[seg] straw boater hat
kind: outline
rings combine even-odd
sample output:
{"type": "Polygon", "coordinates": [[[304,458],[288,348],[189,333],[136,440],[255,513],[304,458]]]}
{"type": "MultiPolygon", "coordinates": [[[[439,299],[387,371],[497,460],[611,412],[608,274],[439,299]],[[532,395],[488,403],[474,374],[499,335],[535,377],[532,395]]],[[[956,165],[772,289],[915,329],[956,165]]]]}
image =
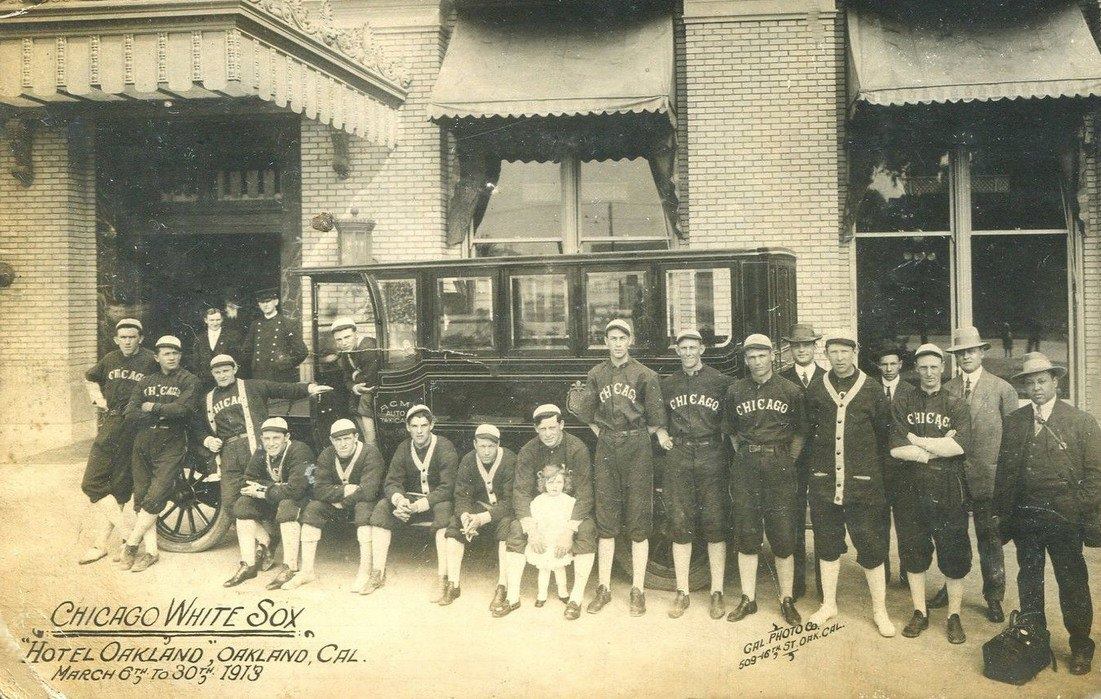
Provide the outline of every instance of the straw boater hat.
{"type": "Polygon", "coordinates": [[[1025,355],[1022,370],[1014,375],[1013,374],[1012,380],[1016,381],[1029,375],[1044,372],[1049,372],[1056,378],[1061,378],[1067,374],[1067,368],[1052,364],[1048,357],[1041,352],[1030,352],[1025,355]]]}
{"type": "Polygon", "coordinates": [[[790,343],[814,342],[820,339],[822,336],[814,330],[813,326],[806,324],[797,324],[792,327],[789,335],[784,335],[780,338],[790,343]]]}
{"type": "Polygon", "coordinates": [[[990,348],[990,343],[983,340],[977,328],[973,326],[964,326],[955,329],[953,333],[953,344],[948,348],[948,352],[952,353],[961,352],[968,349],[979,347],[986,349],[990,348]]]}

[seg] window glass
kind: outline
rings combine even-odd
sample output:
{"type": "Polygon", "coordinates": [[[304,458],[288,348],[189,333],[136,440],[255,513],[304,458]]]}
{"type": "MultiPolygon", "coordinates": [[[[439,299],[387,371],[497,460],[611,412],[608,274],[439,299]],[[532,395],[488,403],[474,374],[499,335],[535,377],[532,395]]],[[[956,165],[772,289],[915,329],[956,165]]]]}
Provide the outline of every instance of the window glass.
{"type": "Polygon", "coordinates": [[[949,242],[947,237],[861,238],[856,239],[858,277],[857,290],[858,340],[863,350],[860,355],[862,366],[874,376],[879,374],[874,368],[874,352],[883,349],[898,349],[908,369],[912,368],[911,355],[921,343],[932,342],[946,349],[950,343],[950,275],[949,242]]]}
{"type": "Polygon", "coordinates": [[[512,342],[515,347],[546,349],[565,348],[569,346],[568,287],[565,275],[526,275],[511,277],[512,327],[512,342]]]}
{"type": "Polygon", "coordinates": [[[367,287],[361,282],[318,283],[315,300],[318,322],[318,338],[319,346],[316,351],[324,359],[336,351],[330,330],[332,322],[337,318],[350,317],[356,322],[360,336],[376,337],[375,314],[367,287]]]}
{"type": "Polygon", "coordinates": [[[949,201],[949,158],[946,152],[934,149],[927,152],[902,154],[895,152],[881,159],[874,169],[869,187],[861,203],[857,223],[857,231],[864,232],[930,231],[948,231],[950,226],[949,201]]]}
{"type": "Polygon", "coordinates": [[[1066,229],[1066,223],[1060,192],[1058,164],[1053,156],[1019,148],[993,147],[976,152],[971,158],[972,230],[1013,230],[1066,229]]]}
{"type": "MultiPolygon", "coordinates": [[[[491,195],[484,215],[475,233],[475,242],[497,242],[480,250],[486,254],[517,254],[508,251],[508,245],[499,241],[512,241],[522,244],[539,240],[553,244],[560,243],[562,236],[562,188],[560,163],[544,163],[502,162],[500,175],[491,195]]],[[[531,250],[533,255],[544,250],[531,250]]],[[[528,254],[529,250],[523,250],[518,254],[528,254]]]]}
{"type": "Polygon", "coordinates": [[[378,284],[382,297],[388,332],[386,351],[383,356],[390,364],[399,364],[415,359],[417,344],[417,314],[416,281],[412,279],[379,280],[378,284]]]}
{"type": "MultiPolygon", "coordinates": [[[[1021,370],[1023,355],[1029,351],[1042,351],[1054,363],[1069,369],[1068,334],[1067,239],[1065,235],[976,235],[972,239],[973,316],[983,338],[992,344],[984,360],[984,368],[1006,379],[1021,370]]],[[[1069,397],[1069,378],[1060,381],[1060,396],[1069,397]]]]}
{"type": "Polygon", "coordinates": [[[437,293],[440,303],[438,326],[439,348],[444,349],[467,350],[492,348],[494,344],[493,289],[492,279],[488,277],[473,277],[469,278],[442,278],[437,280],[437,293]]]}
{"type": "Polygon", "coordinates": [[[534,255],[555,255],[562,254],[563,248],[561,241],[513,241],[475,242],[475,257],[488,257],[534,255]]]}
{"type": "Polygon", "coordinates": [[[603,346],[605,325],[614,318],[626,319],[633,327],[636,342],[651,336],[652,317],[648,297],[649,293],[647,273],[638,271],[586,273],[586,328],[590,348],[603,346]]]}
{"type": "MultiPolygon", "coordinates": [[[[629,238],[654,238],[662,241],[658,248],[667,247],[668,233],[660,198],[647,161],[643,158],[612,161],[592,161],[580,163],[580,189],[579,193],[580,211],[580,235],[582,242],[606,239],[629,238]]],[[[603,249],[629,250],[642,248],[608,247],[603,249]]]]}
{"type": "Polygon", "coordinates": [[[667,272],[667,323],[669,345],[673,345],[676,333],[683,329],[694,328],[698,330],[707,346],[723,346],[729,343],[733,330],[731,287],[731,272],[729,268],[673,270],[667,272]]]}

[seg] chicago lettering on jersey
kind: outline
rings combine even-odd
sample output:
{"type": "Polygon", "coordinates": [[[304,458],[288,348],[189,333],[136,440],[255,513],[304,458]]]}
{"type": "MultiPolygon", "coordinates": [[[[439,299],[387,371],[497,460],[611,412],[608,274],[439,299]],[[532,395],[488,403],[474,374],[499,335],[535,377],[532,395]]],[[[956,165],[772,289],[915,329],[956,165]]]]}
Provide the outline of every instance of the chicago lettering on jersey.
{"type": "Polygon", "coordinates": [[[613,384],[606,385],[599,391],[599,399],[602,404],[615,395],[623,396],[634,403],[637,395],[635,389],[629,385],[621,382],[617,382],[613,384]]]}
{"type": "Polygon", "coordinates": [[[714,412],[718,412],[720,408],[720,403],[718,399],[702,394],[682,394],[672,398],[668,401],[669,409],[674,410],[687,406],[699,406],[710,410],[714,412]]]}
{"type": "Polygon", "coordinates": [[[236,394],[225,398],[212,404],[212,413],[216,416],[223,410],[229,407],[240,404],[239,398],[236,394]]]}
{"type": "Polygon", "coordinates": [[[951,426],[951,418],[935,412],[930,411],[928,412],[911,412],[907,414],[907,422],[911,425],[936,425],[937,429],[948,430],[951,426]]]}
{"type": "Polygon", "coordinates": [[[143,394],[147,397],[158,397],[169,396],[178,397],[181,392],[180,387],[176,386],[154,385],[152,386],[148,386],[143,390],[143,394]]]}
{"type": "Polygon", "coordinates": [[[145,375],[144,373],[129,369],[119,368],[109,372],[107,376],[107,380],[127,380],[136,382],[141,380],[145,375]]]}
{"type": "Polygon", "coordinates": [[[755,400],[744,401],[738,404],[735,409],[738,415],[742,416],[755,411],[762,410],[774,411],[785,415],[789,409],[788,404],[783,401],[771,398],[760,398],[755,400]]]}

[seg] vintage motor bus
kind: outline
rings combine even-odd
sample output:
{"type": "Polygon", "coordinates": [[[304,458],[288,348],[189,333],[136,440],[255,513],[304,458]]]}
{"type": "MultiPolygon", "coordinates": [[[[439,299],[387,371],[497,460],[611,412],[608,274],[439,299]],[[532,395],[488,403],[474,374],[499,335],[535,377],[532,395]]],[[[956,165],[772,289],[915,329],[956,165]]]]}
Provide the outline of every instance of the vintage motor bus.
{"type": "MultiPolygon", "coordinates": [[[[735,377],[744,374],[739,342],[750,333],[763,332],[776,340],[796,322],[795,258],[788,250],[763,248],[746,251],[671,251],[585,254],[548,257],[505,257],[294,270],[309,282],[304,306],[312,316],[313,373],[317,382],[343,386],[335,367],[329,327],[335,318],[352,316],[363,334],[374,337],[381,353],[381,374],[373,405],[380,445],[387,460],[406,435],[403,415],[413,404],[426,403],[437,416],[436,431],[452,440],[461,454],[471,449],[475,426],[487,422],[499,427],[504,445],[516,451],[535,435],[529,418],[537,405],[554,402],[567,410],[567,429],[595,449],[595,435],[574,414],[587,370],[607,356],[603,338],[606,322],[617,317],[629,319],[636,332],[631,355],[664,376],[680,366],[672,342],[678,328],[696,327],[706,339],[705,362],[735,377]]],[[[169,550],[195,551],[213,545],[228,528],[230,517],[217,506],[217,474],[208,466],[195,466],[182,476],[177,500],[170,502],[159,528],[169,550]]],[[[348,414],[348,393],[341,388],[318,401],[296,403],[287,416],[295,436],[323,449],[331,422],[348,414]]],[[[648,586],[669,589],[673,582],[671,548],[661,500],[661,458],[655,475],[655,539],[652,543],[648,586]]],[[[697,545],[692,577],[700,585],[707,580],[705,547],[697,545]]],[[[630,547],[619,546],[616,555],[630,556],[630,547]]]]}

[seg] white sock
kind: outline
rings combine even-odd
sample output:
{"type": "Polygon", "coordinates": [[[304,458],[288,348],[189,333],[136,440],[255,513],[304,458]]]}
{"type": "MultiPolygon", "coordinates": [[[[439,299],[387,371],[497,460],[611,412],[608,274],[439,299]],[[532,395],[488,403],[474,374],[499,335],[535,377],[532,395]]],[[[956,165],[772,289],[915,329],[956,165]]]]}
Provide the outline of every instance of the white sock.
{"type": "Polygon", "coordinates": [[[507,585],[508,561],[507,547],[505,542],[498,542],[498,585],[507,585]]]}
{"type": "Polygon", "coordinates": [[[758,555],[749,555],[738,552],[738,556],[739,576],[742,594],[750,600],[755,600],[755,590],[758,562],[758,555]]]}
{"type": "Polygon", "coordinates": [[[616,543],[614,538],[600,538],[598,544],[598,558],[597,562],[598,570],[598,578],[599,584],[610,590],[610,581],[616,543]]]}
{"type": "Polygon", "coordinates": [[[689,575],[692,551],[692,543],[683,544],[672,543],[672,550],[677,590],[687,594],[689,591],[689,575]]]}
{"type": "Polygon", "coordinates": [[[907,579],[913,604],[915,611],[920,611],[923,615],[927,615],[925,584],[926,575],[923,571],[922,573],[907,573],[907,579]]]}
{"type": "Polygon", "coordinates": [[[567,596],[570,592],[567,583],[566,569],[563,565],[553,570],[556,588],[556,592],[559,597],[567,596]]]}
{"type": "Polygon", "coordinates": [[[236,522],[236,529],[240,556],[240,560],[247,565],[254,565],[256,562],[256,532],[257,526],[255,520],[238,519],[236,522]]]}
{"type": "Polygon", "coordinates": [[[307,576],[314,575],[314,569],[316,550],[321,537],[321,530],[311,525],[302,525],[301,540],[301,565],[300,569],[301,573],[307,576]]]}
{"type": "Polygon", "coordinates": [[[946,581],[949,605],[948,603],[949,615],[954,614],[959,615],[961,610],[963,595],[963,579],[957,579],[947,578],[946,581]]]}
{"type": "Polygon", "coordinates": [[[283,561],[292,570],[298,571],[299,554],[301,531],[301,525],[297,522],[286,522],[280,524],[280,528],[283,548],[283,561]]]}
{"type": "Polygon", "coordinates": [[[782,601],[785,598],[793,597],[794,573],[794,556],[789,556],[785,558],[776,558],[775,563],[780,590],[780,597],[782,601]]]}
{"type": "Polygon", "coordinates": [[[391,541],[392,533],[387,529],[380,527],[372,527],[372,540],[373,562],[374,570],[379,572],[385,575],[388,555],[388,549],[391,541]]]}
{"type": "MultiPolygon", "coordinates": [[[[716,542],[714,543],[708,543],[707,547],[711,577],[711,592],[723,592],[725,577],[725,566],[727,551],[727,547],[725,542],[716,542]]],[[[687,586],[685,590],[687,593],[687,586]]]]}
{"type": "Polygon", "coordinates": [[[570,601],[580,605],[583,600],[585,587],[594,565],[595,556],[592,554],[581,554],[574,557],[574,580],[573,589],[570,596],[570,601]]]}
{"type": "Polygon", "coordinates": [[[520,589],[523,573],[526,566],[526,560],[523,554],[509,552],[508,556],[507,579],[507,600],[510,604],[514,604],[518,602],[520,598],[520,589]]]}
{"type": "Polygon", "coordinates": [[[538,583],[537,600],[545,602],[548,596],[549,584],[552,572],[549,568],[538,568],[538,583]]]}
{"type": "Polygon", "coordinates": [[[357,574],[357,580],[366,580],[369,576],[372,569],[372,527],[368,526],[361,526],[357,528],[357,539],[359,543],[360,555],[359,564],[357,574]]]}
{"type": "Polygon", "coordinates": [[[459,587],[460,583],[461,566],[465,551],[465,545],[461,542],[455,539],[449,538],[445,538],[446,574],[449,580],[455,587],[459,587]]]}
{"type": "Polygon", "coordinates": [[[649,546],[649,541],[645,540],[640,542],[632,542],[632,577],[633,587],[643,590],[645,586],[645,579],[648,562],[649,546]]]}
{"type": "Polygon", "coordinates": [[[437,529],[435,533],[435,544],[437,555],[437,568],[438,576],[442,578],[447,576],[447,558],[446,529],[437,529]]]}
{"type": "Polygon", "coordinates": [[[159,554],[155,515],[152,525],[145,530],[142,538],[146,553],[156,556],[159,554]]]}

